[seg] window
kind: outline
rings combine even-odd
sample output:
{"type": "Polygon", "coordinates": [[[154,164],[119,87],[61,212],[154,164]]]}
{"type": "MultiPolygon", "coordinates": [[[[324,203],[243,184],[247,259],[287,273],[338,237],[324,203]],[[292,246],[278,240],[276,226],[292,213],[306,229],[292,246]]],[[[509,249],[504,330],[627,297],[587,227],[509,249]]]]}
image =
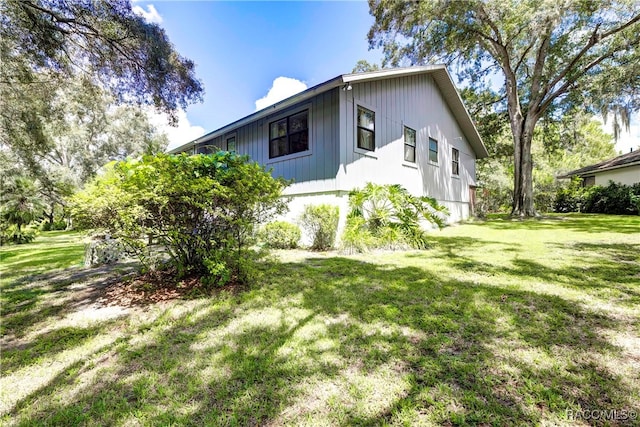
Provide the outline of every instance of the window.
{"type": "Polygon", "coordinates": [[[215,152],[216,150],[216,148],[212,145],[199,145],[195,151],[198,154],[210,154],[215,152]]]}
{"type": "Polygon", "coordinates": [[[589,177],[584,177],[582,183],[582,187],[587,187],[594,186],[595,184],[595,176],[587,176],[589,177]]]}
{"type": "Polygon", "coordinates": [[[438,161],[438,143],[435,139],[429,138],[429,161],[432,162],[437,163],[438,161]]]}
{"type": "Polygon", "coordinates": [[[227,151],[232,152],[236,152],[236,139],[235,135],[230,137],[226,139],[227,145],[227,151]]]}
{"type": "Polygon", "coordinates": [[[452,148],[452,174],[456,176],[460,175],[459,174],[459,150],[455,148],[452,148]]]}
{"type": "Polygon", "coordinates": [[[269,128],[269,158],[274,158],[309,150],[308,114],[308,110],[306,110],[270,123],[269,128]]]}
{"type": "Polygon", "coordinates": [[[369,151],[375,151],[375,113],[372,111],[358,105],[357,110],[357,147],[369,151]]]}
{"type": "Polygon", "coordinates": [[[415,152],[416,146],[416,131],[406,126],[404,128],[404,161],[415,163],[416,161],[416,156],[415,152]]]}

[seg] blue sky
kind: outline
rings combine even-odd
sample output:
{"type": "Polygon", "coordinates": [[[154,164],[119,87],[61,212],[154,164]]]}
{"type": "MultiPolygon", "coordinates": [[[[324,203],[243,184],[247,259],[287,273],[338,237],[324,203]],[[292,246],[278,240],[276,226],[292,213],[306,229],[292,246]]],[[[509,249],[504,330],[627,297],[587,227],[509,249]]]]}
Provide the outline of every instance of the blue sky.
{"type": "Polygon", "coordinates": [[[295,80],[279,79],[279,90],[304,89],[296,80],[310,87],[344,73],[350,73],[359,58],[378,63],[382,60],[380,51],[369,51],[366,35],[373,21],[365,1],[283,2],[229,2],[207,1],[177,2],[134,2],[134,7],[141,7],[151,20],[156,19],[165,30],[180,54],[197,63],[196,73],[205,85],[205,103],[190,106],[186,112],[191,131],[182,123],[183,134],[187,142],[198,133],[193,128],[208,132],[254,112],[257,100],[266,96],[279,76],[295,80]]]}
{"type": "MultiPolygon", "coordinates": [[[[265,105],[344,73],[349,73],[359,59],[365,59],[372,63],[380,63],[383,54],[378,50],[369,51],[366,35],[374,20],[365,1],[283,1],[279,2],[215,1],[135,1],[134,10],[162,26],[179,53],[195,62],[197,76],[203,81],[205,89],[204,103],[189,106],[182,116],[178,129],[166,127],[166,119],[157,117],[154,122],[166,129],[171,141],[170,147],[175,147],[256,111],[256,101],[269,95],[265,105]]],[[[628,152],[630,148],[640,146],[640,119],[635,114],[630,133],[625,133],[616,146],[619,151],[628,152]]]]}

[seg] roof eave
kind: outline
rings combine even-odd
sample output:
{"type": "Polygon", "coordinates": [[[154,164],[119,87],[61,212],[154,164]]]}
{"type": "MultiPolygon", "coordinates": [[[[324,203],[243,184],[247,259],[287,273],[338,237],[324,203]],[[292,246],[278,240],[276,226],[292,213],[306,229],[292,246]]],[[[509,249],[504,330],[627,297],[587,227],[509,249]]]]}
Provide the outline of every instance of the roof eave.
{"type": "Polygon", "coordinates": [[[390,69],[361,73],[341,75],[290,97],[204,135],[194,140],[173,149],[168,153],[172,154],[182,152],[195,146],[213,139],[234,129],[309,99],[319,94],[348,83],[358,83],[430,72],[434,74],[434,80],[440,89],[446,102],[460,126],[463,133],[475,152],[477,159],[487,158],[489,154],[476,127],[461,98],[445,65],[441,64],[424,66],[390,69]]]}
{"type": "Polygon", "coordinates": [[[208,141],[251,122],[258,120],[279,111],[287,108],[311,98],[319,94],[340,86],[344,84],[342,75],[322,83],[290,97],[264,108],[251,114],[206,134],[194,140],[177,147],[169,151],[169,155],[181,152],[194,146],[208,141]]]}
{"type": "Polygon", "coordinates": [[[557,177],[560,179],[564,179],[569,178],[573,176],[578,176],[595,174],[609,171],[633,166],[640,166],[640,161],[635,161],[637,162],[633,162],[620,165],[617,165],[605,168],[592,170],[584,170],[586,171],[576,170],[568,173],[564,175],[557,177]]]}

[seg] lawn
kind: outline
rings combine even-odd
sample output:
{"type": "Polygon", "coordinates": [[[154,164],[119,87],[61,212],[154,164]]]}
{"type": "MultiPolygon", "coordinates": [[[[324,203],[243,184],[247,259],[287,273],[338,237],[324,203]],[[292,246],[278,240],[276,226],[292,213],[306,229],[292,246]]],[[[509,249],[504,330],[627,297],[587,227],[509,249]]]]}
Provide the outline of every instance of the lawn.
{"type": "Polygon", "coordinates": [[[45,234],[36,245],[2,248],[2,377],[0,381],[0,423],[8,425],[462,425],[639,425],[640,399],[640,217],[568,215],[515,222],[503,217],[451,227],[433,234],[431,250],[346,256],[338,254],[284,251],[258,269],[256,284],[243,289],[223,290],[210,295],[135,305],[115,303],[104,295],[115,287],[126,268],[85,270],[79,266],[83,252],[77,236],[45,234]],[[69,270],[47,271],[76,265],[69,270]]]}

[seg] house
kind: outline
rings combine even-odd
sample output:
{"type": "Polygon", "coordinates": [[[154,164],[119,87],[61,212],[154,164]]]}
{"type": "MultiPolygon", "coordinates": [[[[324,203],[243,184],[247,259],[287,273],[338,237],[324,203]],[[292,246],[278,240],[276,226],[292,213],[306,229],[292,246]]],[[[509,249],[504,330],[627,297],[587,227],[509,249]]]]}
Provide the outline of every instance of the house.
{"type": "Polygon", "coordinates": [[[611,181],[627,185],[632,185],[636,183],[640,183],[640,150],[636,150],[602,162],[569,172],[558,178],[570,178],[576,176],[581,178],[583,187],[597,185],[605,186],[611,181]]]}
{"type": "Polygon", "coordinates": [[[449,223],[461,220],[470,216],[476,183],[476,160],[488,156],[487,150],[444,65],[432,65],[341,75],[220,128],[176,149],[172,153],[186,152],[205,153],[215,149],[233,150],[271,168],[274,175],[295,181],[286,190],[285,194],[292,197],[287,220],[294,220],[306,204],[330,203],[339,206],[342,226],[348,212],[348,194],[351,189],[363,187],[367,182],[382,184],[400,184],[414,194],[434,197],[450,209],[449,223]]]}

